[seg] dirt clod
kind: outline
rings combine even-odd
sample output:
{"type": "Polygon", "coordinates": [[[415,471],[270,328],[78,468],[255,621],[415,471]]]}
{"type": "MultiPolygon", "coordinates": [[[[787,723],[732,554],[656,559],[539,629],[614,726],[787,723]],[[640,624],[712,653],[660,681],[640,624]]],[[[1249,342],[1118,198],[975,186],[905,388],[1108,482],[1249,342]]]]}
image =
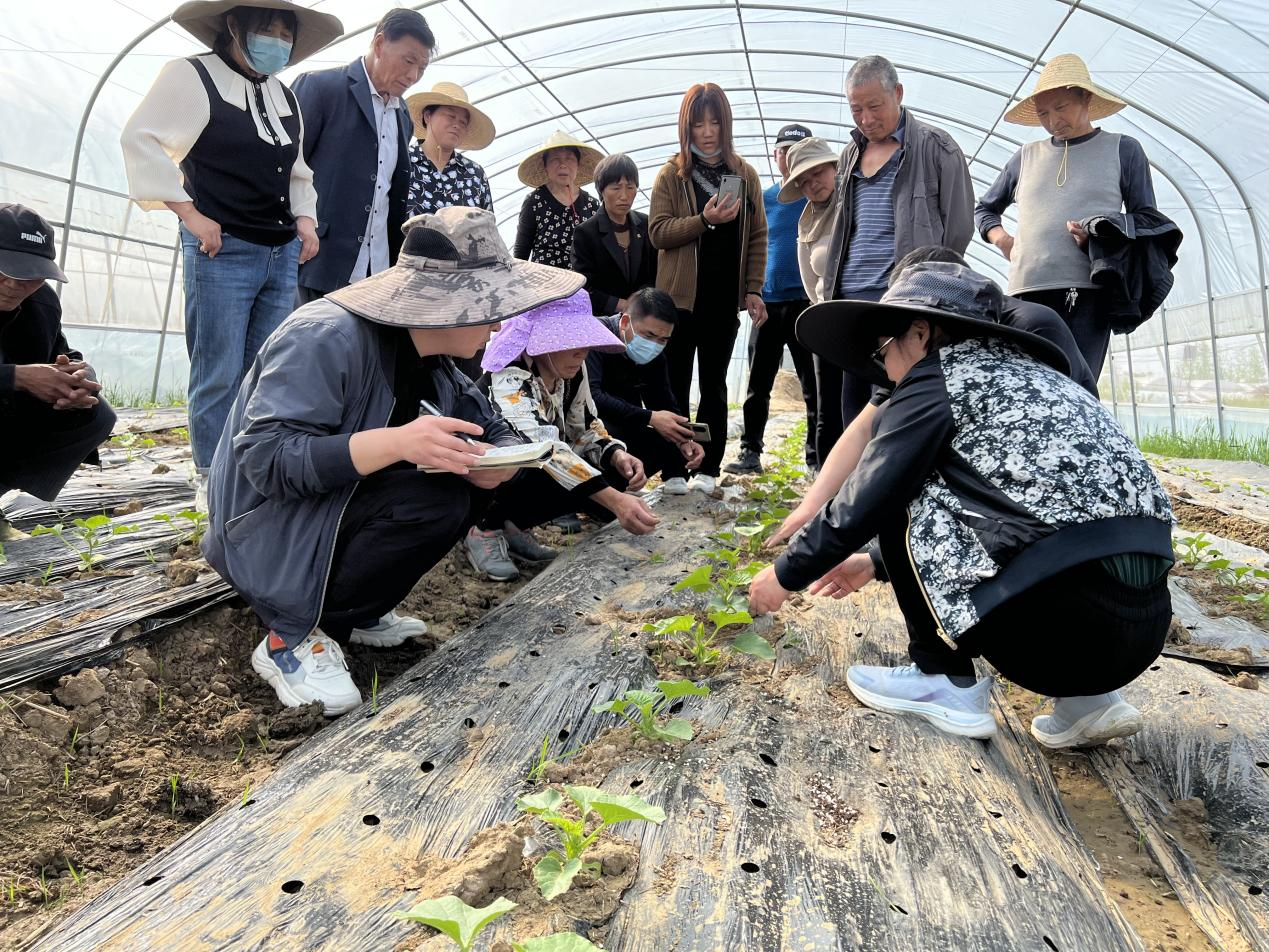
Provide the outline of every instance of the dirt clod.
{"type": "Polygon", "coordinates": [[[106,694],[106,689],[94,669],[85,669],[74,675],[62,677],[54,694],[58,701],[67,707],[80,707],[102,699],[106,694]]]}
{"type": "Polygon", "coordinates": [[[1229,682],[1236,687],[1255,691],[1259,689],[1260,685],[1260,681],[1250,672],[1245,671],[1240,673],[1229,682]]]}

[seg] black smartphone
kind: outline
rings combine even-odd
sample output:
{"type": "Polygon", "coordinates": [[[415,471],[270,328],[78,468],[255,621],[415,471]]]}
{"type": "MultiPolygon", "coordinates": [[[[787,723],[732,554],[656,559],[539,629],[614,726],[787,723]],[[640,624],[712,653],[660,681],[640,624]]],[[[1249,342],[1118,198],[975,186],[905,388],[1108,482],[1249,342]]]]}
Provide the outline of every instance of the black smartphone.
{"type": "Polygon", "coordinates": [[[693,439],[697,442],[710,442],[710,430],[708,424],[699,422],[689,422],[685,425],[693,432],[693,439]]]}

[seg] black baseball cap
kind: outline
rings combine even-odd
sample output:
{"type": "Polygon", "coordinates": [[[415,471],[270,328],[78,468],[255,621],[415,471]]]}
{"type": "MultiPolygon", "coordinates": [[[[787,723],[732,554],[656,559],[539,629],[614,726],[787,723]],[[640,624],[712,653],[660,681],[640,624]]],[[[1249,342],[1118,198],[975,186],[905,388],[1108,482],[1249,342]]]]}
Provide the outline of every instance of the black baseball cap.
{"type": "Polygon", "coordinates": [[[55,245],[53,229],[45,219],[28,207],[13,203],[0,203],[0,274],[19,280],[49,279],[64,283],[68,280],[56,261],[55,245]]]}
{"type": "Polygon", "coordinates": [[[775,141],[777,147],[788,144],[790,145],[811,137],[813,135],[810,129],[803,125],[794,123],[782,127],[777,134],[775,141]]]}

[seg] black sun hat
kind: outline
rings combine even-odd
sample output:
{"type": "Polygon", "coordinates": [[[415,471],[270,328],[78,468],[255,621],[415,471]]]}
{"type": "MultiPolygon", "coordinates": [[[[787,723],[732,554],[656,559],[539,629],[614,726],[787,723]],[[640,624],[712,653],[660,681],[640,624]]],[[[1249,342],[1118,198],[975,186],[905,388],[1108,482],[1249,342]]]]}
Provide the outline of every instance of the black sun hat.
{"type": "Polygon", "coordinates": [[[795,325],[796,338],[808,349],[844,369],[881,386],[890,386],[883,367],[872,359],[879,337],[901,332],[914,319],[922,319],[962,336],[994,337],[1012,342],[1029,354],[1069,376],[1069,362],[1059,347],[1038,336],[1001,322],[1003,295],[996,283],[965,266],[946,262],[921,262],[905,269],[879,301],[835,300],[814,305],[802,313],[795,325]]]}
{"type": "Polygon", "coordinates": [[[19,280],[45,279],[65,283],[68,279],[57,263],[53,229],[46,220],[33,210],[20,204],[0,203],[0,274],[19,280]]]}

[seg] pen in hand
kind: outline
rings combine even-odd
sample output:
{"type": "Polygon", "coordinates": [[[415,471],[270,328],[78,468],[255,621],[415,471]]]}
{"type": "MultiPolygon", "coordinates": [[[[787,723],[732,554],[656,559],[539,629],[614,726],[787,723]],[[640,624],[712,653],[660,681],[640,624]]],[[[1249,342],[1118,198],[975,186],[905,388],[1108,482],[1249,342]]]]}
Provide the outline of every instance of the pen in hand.
{"type": "MultiPolygon", "coordinates": [[[[437,405],[425,399],[420,399],[419,404],[420,416],[425,414],[440,417],[446,416],[437,405]]],[[[476,445],[477,441],[467,434],[459,433],[455,433],[454,435],[462,439],[469,444],[476,445]]]]}

